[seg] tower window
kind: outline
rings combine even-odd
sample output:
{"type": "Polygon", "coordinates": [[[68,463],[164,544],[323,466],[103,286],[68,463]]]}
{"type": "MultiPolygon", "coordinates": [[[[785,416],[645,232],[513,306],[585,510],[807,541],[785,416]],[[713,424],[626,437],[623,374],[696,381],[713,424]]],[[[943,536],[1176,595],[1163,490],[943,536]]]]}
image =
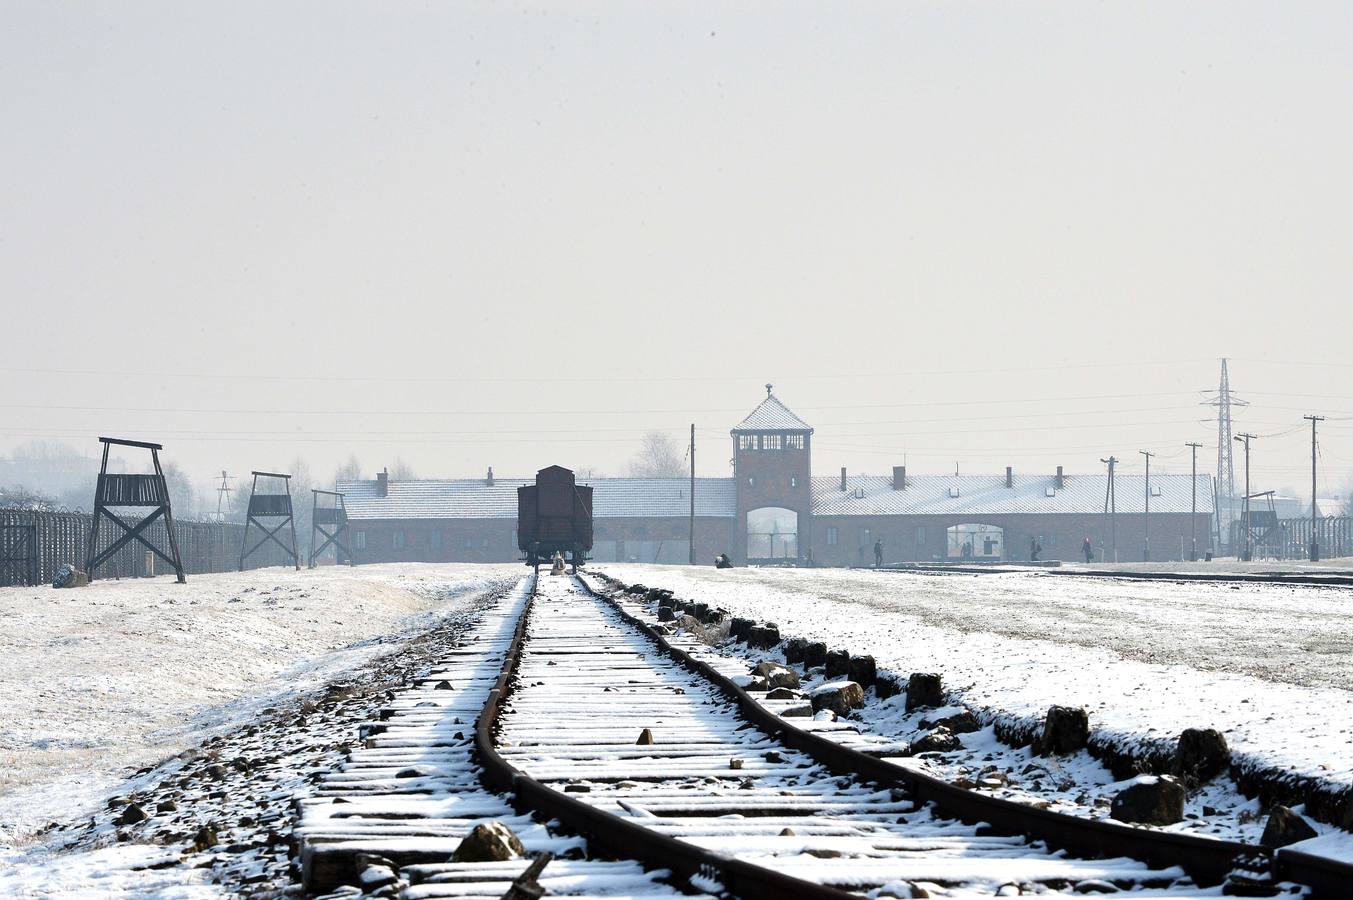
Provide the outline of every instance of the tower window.
{"type": "Polygon", "coordinates": [[[748,487],[755,487],[755,476],[748,476],[748,487]]]}
{"type": "Polygon", "coordinates": [[[838,528],[834,526],[828,526],[826,530],[826,541],[829,546],[834,546],[838,545],[839,539],[839,535],[838,528]]]}
{"type": "Polygon", "coordinates": [[[798,488],[798,481],[797,476],[790,476],[790,484],[791,488],[798,488]]]}
{"type": "Polygon", "coordinates": [[[804,449],[804,435],[800,434],[791,434],[785,436],[785,446],[789,449],[804,449]]]}
{"type": "Polygon", "coordinates": [[[778,434],[771,434],[763,436],[763,449],[770,450],[778,450],[782,448],[782,436],[778,434]]]}
{"type": "Polygon", "coordinates": [[[756,435],[738,435],[738,450],[756,450],[756,435]]]}

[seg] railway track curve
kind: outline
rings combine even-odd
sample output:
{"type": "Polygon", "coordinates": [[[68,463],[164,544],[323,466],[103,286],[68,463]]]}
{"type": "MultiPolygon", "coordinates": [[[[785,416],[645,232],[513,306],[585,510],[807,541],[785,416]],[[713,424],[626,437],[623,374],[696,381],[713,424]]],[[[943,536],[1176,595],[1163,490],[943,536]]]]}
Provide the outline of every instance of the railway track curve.
{"type": "Polygon", "coordinates": [[[1281,860],[1275,868],[1258,847],[1077,819],[960,789],[795,727],[736,686],[727,660],[669,639],[617,600],[593,593],[579,578],[526,579],[512,601],[500,606],[474,643],[392,703],[343,771],[325,779],[319,796],[303,805],[300,837],[308,890],[360,881],[362,855],[386,858],[407,872],[409,897],[464,896],[474,872],[445,862],[473,823],[493,817],[519,831],[528,850],[562,855],[542,884],[549,893],[584,894],[597,878],[616,880],[635,896],[682,890],[748,898],[879,896],[1001,896],[1111,892],[1139,898],[1200,897],[1243,891],[1258,896],[1299,889],[1273,883],[1272,873],[1309,885],[1316,897],[1346,896],[1349,873],[1320,861],[1281,860]]]}

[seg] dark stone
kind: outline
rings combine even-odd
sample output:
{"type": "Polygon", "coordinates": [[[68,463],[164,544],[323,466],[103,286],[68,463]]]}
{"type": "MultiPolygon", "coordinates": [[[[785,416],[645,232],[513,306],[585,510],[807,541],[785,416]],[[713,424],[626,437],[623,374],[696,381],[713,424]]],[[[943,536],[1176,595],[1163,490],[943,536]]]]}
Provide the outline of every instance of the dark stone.
{"type": "Polygon", "coordinates": [[[875,689],[877,695],[881,700],[890,698],[897,695],[902,694],[905,690],[904,686],[895,678],[891,676],[884,676],[876,678],[875,689]]]}
{"type": "Polygon", "coordinates": [[[767,693],[767,699],[774,700],[789,700],[798,699],[799,695],[796,691],[783,687],[775,687],[767,693]]]}
{"type": "Polygon", "coordinates": [[[705,624],[714,625],[719,625],[723,623],[727,617],[727,613],[721,610],[713,609],[706,613],[702,620],[705,624]]]}
{"type": "Polygon", "coordinates": [[[636,742],[637,745],[651,745],[655,744],[653,733],[650,728],[643,728],[636,742]]]}
{"type": "Polygon", "coordinates": [[[659,607],[657,614],[658,622],[666,622],[675,620],[675,613],[671,607],[659,607]]]}
{"type": "Polygon", "coordinates": [[[129,803],[124,808],[122,812],[115,820],[115,824],[120,825],[132,825],[144,821],[149,817],[145,811],[136,803],[129,803]]]}
{"type": "Polygon", "coordinates": [[[702,622],[709,611],[709,605],[705,603],[696,603],[686,609],[689,613],[702,622]]]}
{"type": "Polygon", "coordinates": [[[867,688],[875,684],[877,677],[876,663],[873,657],[868,655],[850,657],[847,677],[852,681],[858,683],[863,687],[867,688]]]}
{"type": "Polygon", "coordinates": [[[962,748],[962,744],[958,737],[944,727],[939,727],[932,730],[911,744],[910,751],[913,755],[929,752],[951,752],[962,748]]]}
{"type": "Polygon", "coordinates": [[[212,780],[223,780],[227,774],[224,766],[220,764],[211,764],[206,767],[205,772],[212,780]]]}
{"type": "Polygon", "coordinates": [[[1215,729],[1190,729],[1182,732],[1177,743],[1174,761],[1174,774],[1181,779],[1188,788],[1195,788],[1208,782],[1228,769],[1230,764],[1229,748],[1223,735],[1215,729]]]}
{"type": "Polygon", "coordinates": [[[1318,833],[1301,816],[1286,806],[1276,805],[1271,811],[1260,840],[1261,845],[1272,848],[1283,847],[1301,841],[1316,837],[1318,833]]]}
{"type": "Polygon", "coordinates": [[[648,590],[643,584],[634,584],[625,589],[625,593],[632,595],[646,594],[648,590]]]}
{"type": "Polygon", "coordinates": [[[944,701],[941,675],[933,673],[912,673],[909,678],[907,688],[906,712],[910,712],[923,708],[933,708],[943,706],[944,701]]]}
{"type": "Polygon", "coordinates": [[[786,643],[784,651],[784,656],[786,663],[791,664],[800,663],[803,659],[804,649],[808,642],[801,638],[791,638],[786,643]]]}
{"type": "Polygon", "coordinates": [[[755,668],[755,673],[763,677],[770,688],[800,688],[800,680],[797,673],[785,666],[776,663],[762,662],[755,668]]]}
{"type": "Polygon", "coordinates": [[[1038,743],[1038,751],[1040,755],[1063,755],[1084,749],[1088,743],[1089,729],[1087,712],[1082,708],[1075,708],[1060,706],[1052,706],[1047,712],[1042,735],[1038,743]]]}
{"type": "Polygon", "coordinates": [[[930,729],[942,727],[955,734],[972,733],[981,729],[981,723],[971,711],[964,708],[961,712],[933,719],[923,719],[918,726],[923,729],[930,729]]]}
{"type": "Polygon", "coordinates": [[[864,691],[857,683],[847,681],[821,687],[813,691],[810,696],[813,710],[818,711],[825,709],[830,710],[839,716],[848,715],[852,709],[856,709],[864,706],[864,691]]]}
{"type": "Polygon", "coordinates": [[[1185,789],[1180,783],[1168,777],[1161,777],[1132,784],[1117,794],[1111,801],[1110,816],[1116,820],[1131,823],[1163,826],[1177,823],[1183,819],[1185,789]]]}
{"type": "Polygon", "coordinates": [[[156,809],[157,813],[173,812],[177,810],[177,804],[172,800],[165,800],[157,803],[156,809]]]}
{"type": "Polygon", "coordinates": [[[770,625],[754,625],[751,630],[748,640],[749,646],[759,649],[770,649],[776,646],[780,640],[778,628],[770,625]]]}
{"type": "Polygon", "coordinates": [[[194,849],[199,852],[204,851],[217,845],[218,841],[217,829],[214,825],[209,823],[199,828],[194,837],[193,842],[194,849]]]}
{"type": "Polygon", "coordinates": [[[452,861],[459,863],[504,861],[525,856],[525,848],[515,834],[500,822],[494,821],[488,823],[477,825],[458,847],[452,857],[452,861]]]}
{"type": "Polygon", "coordinates": [[[834,650],[827,653],[825,664],[826,669],[825,676],[829,679],[841,678],[847,676],[849,669],[850,653],[845,650],[834,650]]]}
{"type": "Polygon", "coordinates": [[[730,636],[739,641],[743,641],[747,639],[755,623],[749,619],[738,617],[734,617],[731,622],[730,631],[730,636]]]}
{"type": "Polygon", "coordinates": [[[827,649],[825,643],[819,642],[808,642],[804,648],[803,663],[805,669],[809,669],[825,665],[827,653],[827,649]]]}

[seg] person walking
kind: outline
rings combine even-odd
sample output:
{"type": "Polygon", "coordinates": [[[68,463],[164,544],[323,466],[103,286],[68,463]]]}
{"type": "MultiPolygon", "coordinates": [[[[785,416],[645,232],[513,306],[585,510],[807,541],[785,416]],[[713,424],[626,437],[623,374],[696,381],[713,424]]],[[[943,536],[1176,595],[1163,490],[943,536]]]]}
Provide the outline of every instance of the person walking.
{"type": "Polygon", "coordinates": [[[1083,539],[1082,550],[1085,560],[1087,564],[1091,562],[1093,558],[1093,550],[1090,538],[1087,536],[1083,539]]]}
{"type": "Polygon", "coordinates": [[[881,567],[883,560],[883,547],[881,540],[877,540],[874,546],[875,567],[881,567]]]}

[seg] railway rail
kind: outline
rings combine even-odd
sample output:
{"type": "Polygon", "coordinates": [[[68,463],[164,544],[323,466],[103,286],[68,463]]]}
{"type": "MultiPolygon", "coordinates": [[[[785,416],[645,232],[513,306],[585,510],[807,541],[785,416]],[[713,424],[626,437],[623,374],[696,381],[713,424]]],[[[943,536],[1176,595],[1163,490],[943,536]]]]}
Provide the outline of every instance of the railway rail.
{"type": "MultiPolygon", "coordinates": [[[[516,830],[527,850],[563,857],[545,867],[540,884],[548,894],[654,896],[696,891],[740,897],[959,896],[1118,892],[1137,898],[1206,897],[1237,889],[1265,890],[1264,872],[1238,879],[1232,865],[1239,854],[1267,863],[1257,847],[1073,818],[965,791],[862,752],[861,745],[796,728],[735,685],[729,660],[665,638],[622,604],[593,594],[579,578],[530,578],[485,619],[477,638],[392,701],[343,770],[323,779],[318,796],[302,803],[300,833],[306,887],[313,892],[360,881],[366,859],[384,858],[403,869],[406,897],[501,896],[528,862],[473,864],[446,862],[473,825],[494,818],[516,830]]],[[[1313,896],[1346,896],[1350,873],[1318,860],[1311,869],[1280,857],[1279,872],[1317,888],[1313,896]]]]}

